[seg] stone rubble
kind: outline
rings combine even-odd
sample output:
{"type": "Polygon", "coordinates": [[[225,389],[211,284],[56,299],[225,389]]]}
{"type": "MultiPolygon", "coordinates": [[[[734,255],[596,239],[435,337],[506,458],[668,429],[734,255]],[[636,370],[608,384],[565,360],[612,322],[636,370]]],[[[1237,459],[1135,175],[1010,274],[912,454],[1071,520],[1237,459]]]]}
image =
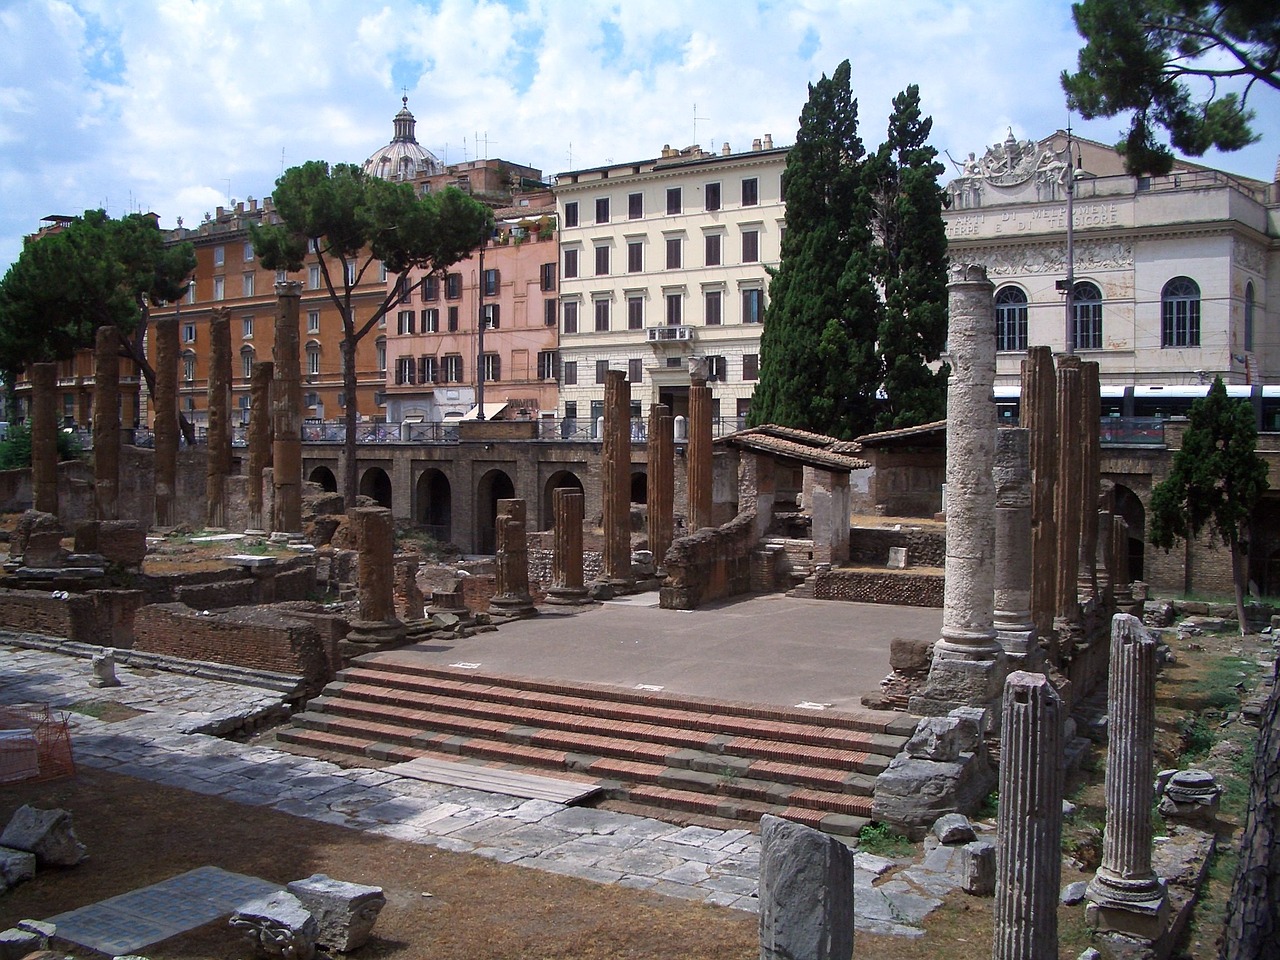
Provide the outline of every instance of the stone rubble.
{"type": "Polygon", "coordinates": [[[16,811],[0,835],[0,846],[34,854],[39,865],[73,866],[83,861],[88,854],[76,836],[69,812],[60,809],[41,810],[25,804],[16,811]]]}
{"type": "Polygon", "coordinates": [[[311,960],[315,957],[319,926],[316,920],[297,897],[288,892],[279,892],[266,897],[260,897],[240,906],[231,916],[228,924],[241,932],[260,956],[285,960],[311,960]]]}
{"type": "Polygon", "coordinates": [[[335,880],[324,874],[315,874],[308,878],[290,882],[286,888],[315,919],[318,926],[316,942],[325,947],[344,953],[357,950],[367,942],[377,918],[386,903],[386,897],[380,887],[335,880]]]}

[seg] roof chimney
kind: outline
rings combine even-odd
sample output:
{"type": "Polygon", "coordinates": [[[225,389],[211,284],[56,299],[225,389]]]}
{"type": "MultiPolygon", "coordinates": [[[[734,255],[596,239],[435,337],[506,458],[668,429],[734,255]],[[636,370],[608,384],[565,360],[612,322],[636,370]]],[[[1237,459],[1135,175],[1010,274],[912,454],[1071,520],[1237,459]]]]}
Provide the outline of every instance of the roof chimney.
{"type": "Polygon", "coordinates": [[[755,138],[752,142],[752,151],[760,151],[762,148],[762,142],[760,138],[755,138]]]}
{"type": "Polygon", "coordinates": [[[727,156],[731,155],[731,150],[730,146],[728,142],[724,142],[721,149],[721,153],[723,156],[727,156]]]}
{"type": "Polygon", "coordinates": [[[771,134],[765,134],[763,143],[764,149],[773,149],[773,143],[771,134]]]}

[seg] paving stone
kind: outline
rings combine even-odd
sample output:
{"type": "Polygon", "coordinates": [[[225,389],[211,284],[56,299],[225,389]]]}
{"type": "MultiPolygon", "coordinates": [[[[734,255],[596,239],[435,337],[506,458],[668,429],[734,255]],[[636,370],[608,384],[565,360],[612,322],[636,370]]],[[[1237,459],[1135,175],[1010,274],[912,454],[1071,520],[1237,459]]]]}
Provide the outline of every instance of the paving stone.
{"type": "Polygon", "coordinates": [[[642,846],[624,852],[614,856],[604,858],[599,861],[600,866],[609,869],[615,869],[625,874],[642,875],[655,878],[679,865],[682,861],[672,856],[667,856],[642,846]]]}
{"type": "Polygon", "coordinates": [[[694,862],[685,862],[659,875],[659,880],[666,880],[691,885],[695,885],[701,883],[709,878],[709,872],[706,865],[694,862]]]}
{"type": "Polygon", "coordinates": [[[758,881],[749,878],[730,875],[717,875],[713,873],[701,884],[715,891],[731,893],[737,896],[754,896],[758,888],[758,881]]]}
{"type": "Polygon", "coordinates": [[[578,833],[596,833],[607,834],[612,833],[625,825],[619,818],[619,815],[608,811],[578,807],[568,807],[549,817],[545,821],[548,825],[578,833]]]}
{"type": "Polygon", "coordinates": [[[665,838],[667,842],[690,846],[701,847],[708,843],[713,842],[719,838],[721,832],[709,828],[690,826],[682,829],[672,836],[665,838]]]}
{"type": "Polygon", "coordinates": [[[539,822],[565,809],[564,805],[556,802],[538,799],[531,799],[526,801],[519,806],[503,813],[502,816],[528,823],[534,823],[539,822]]]}

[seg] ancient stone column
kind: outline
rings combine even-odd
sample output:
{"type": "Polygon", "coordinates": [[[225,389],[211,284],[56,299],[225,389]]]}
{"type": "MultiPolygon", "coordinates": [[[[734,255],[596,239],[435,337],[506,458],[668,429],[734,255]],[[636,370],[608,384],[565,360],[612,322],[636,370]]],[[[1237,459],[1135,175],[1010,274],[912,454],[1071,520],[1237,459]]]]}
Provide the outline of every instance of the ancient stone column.
{"type": "Polygon", "coordinates": [[[177,386],[179,351],[179,329],[176,315],[158,319],[154,324],[156,349],[155,392],[153,398],[153,421],[156,525],[160,527],[175,526],[174,500],[176,493],[177,459],[179,436],[177,401],[177,386]]]}
{"type": "Polygon", "coordinates": [[[299,306],[302,284],[295,281],[276,283],[277,307],[273,352],[274,382],[271,394],[273,417],[273,480],[275,500],[272,528],[277,532],[301,532],[301,500],[302,478],[301,439],[303,415],[299,333],[299,306]]]}
{"type": "Polygon", "coordinates": [[[358,555],[358,581],[359,619],[352,621],[348,641],[359,644],[377,644],[400,640],[404,634],[404,626],[396,617],[394,601],[394,529],[390,510],[380,507],[357,507],[348,512],[348,518],[356,539],[358,555]]]}
{"type": "Polygon", "coordinates": [[[1045,346],[1032,346],[1022,364],[1020,425],[1030,431],[1032,554],[1032,618],[1039,636],[1050,637],[1056,610],[1056,525],[1053,510],[1057,471],[1056,381],[1051,348],[1045,346]]]}
{"type": "Polygon", "coordinates": [[[32,387],[31,416],[31,471],[33,490],[33,505],[35,510],[58,515],[57,446],[58,425],[57,406],[57,364],[48,362],[30,364],[30,376],[32,387]]]}
{"type": "Polygon", "coordinates": [[[1117,613],[1112,622],[1108,685],[1108,746],[1105,780],[1106,810],[1102,861],[1086,892],[1088,921],[1098,931],[1112,931],[1153,941],[1163,932],[1168,916],[1167,888],[1152,868],[1156,654],[1156,641],[1137,618],[1117,613]]]}
{"type": "Polygon", "coordinates": [[[1058,956],[1057,915],[1062,862],[1061,841],[1063,785],[1063,727],[1065,719],[1061,700],[1048,678],[1038,673],[1015,671],[1008,676],[1003,696],[996,849],[997,858],[992,959],[997,960],[1041,960],[1058,956]]]}
{"type": "Polygon", "coordinates": [[[206,486],[208,527],[225,528],[226,481],[231,469],[232,455],[230,412],[232,369],[230,324],[230,317],[226,308],[214,308],[211,314],[210,325],[210,358],[207,397],[208,416],[206,486]]]}
{"type": "Polygon", "coordinates": [[[1094,597],[1098,594],[1097,563],[1099,536],[1098,514],[1100,490],[1100,425],[1101,415],[1099,373],[1099,364],[1095,361],[1083,361],[1081,365],[1081,441],[1080,445],[1081,493],[1080,511],[1081,523],[1078,562],[1078,591],[1084,595],[1094,597]]]}
{"type": "Polygon", "coordinates": [[[654,564],[660,572],[663,568],[666,552],[672,542],[674,525],[674,483],[675,477],[673,420],[668,407],[662,404],[653,404],[650,409],[648,424],[648,448],[647,527],[649,547],[654,556],[654,564]]]}
{"type": "Polygon", "coordinates": [[[949,340],[952,368],[948,384],[947,457],[947,527],[942,638],[935,646],[926,692],[910,701],[911,712],[926,715],[942,715],[959,706],[993,706],[999,698],[1005,672],[1003,652],[994,628],[995,517],[994,452],[996,437],[996,410],[992,398],[995,369],[995,337],[993,287],[981,265],[953,264],[949,275],[949,340]]]}
{"type": "Polygon", "coordinates": [[[1011,668],[1023,669],[1029,655],[1037,653],[1034,641],[1036,634],[1030,608],[1033,573],[1031,521],[1032,499],[1029,441],[1031,432],[1025,428],[997,429],[994,474],[996,492],[995,513],[995,560],[994,621],[997,637],[1007,656],[1011,668]]]}
{"type": "Polygon", "coordinates": [[[1129,550],[1129,525],[1123,517],[1112,515],[1113,533],[1113,546],[1112,550],[1113,568],[1110,573],[1117,612],[1141,618],[1143,603],[1134,596],[1129,550]]]}
{"type": "Polygon", "coordinates": [[[414,553],[406,553],[394,558],[397,583],[395,590],[396,595],[401,598],[403,606],[403,619],[410,621],[423,619],[425,602],[423,594],[416,581],[420,565],[418,555],[414,553]]]}
{"type": "Polygon", "coordinates": [[[272,462],[272,412],[270,402],[271,389],[275,366],[269,362],[254,362],[251,370],[250,391],[250,420],[248,430],[248,494],[249,530],[265,532],[263,512],[263,472],[272,462]]]}
{"type": "Polygon", "coordinates": [[[524,499],[498,499],[495,526],[497,543],[496,558],[496,592],[490,603],[490,611],[512,617],[531,617],[538,614],[529,591],[526,520],[528,516],[524,499]]]}
{"type": "Polygon", "coordinates": [[[1113,578],[1116,562],[1114,554],[1115,544],[1113,519],[1114,485],[1111,481],[1101,481],[1099,494],[1094,516],[1096,525],[1096,555],[1093,570],[1095,585],[1093,592],[1099,610],[1105,610],[1107,623],[1114,612],[1115,592],[1113,578]]]}
{"type": "Polygon", "coordinates": [[[630,517],[631,442],[630,437],[630,385],[623,370],[608,370],[606,377],[604,396],[604,434],[602,448],[602,481],[604,538],[603,579],[615,584],[629,584],[635,582],[631,572],[630,517]]]}
{"type": "Polygon", "coordinates": [[[120,415],[119,338],[115,326],[102,326],[96,331],[94,356],[95,364],[92,424],[96,515],[98,520],[118,520],[119,512],[120,415]]]}
{"type": "Polygon", "coordinates": [[[689,510],[689,530],[693,532],[713,525],[712,434],[712,392],[705,380],[694,377],[689,388],[689,414],[688,475],[687,479],[689,510]]]}
{"type": "Polygon", "coordinates": [[[1080,620],[1078,596],[1078,560],[1080,545],[1083,478],[1082,462],[1083,452],[1081,362],[1077,356],[1063,356],[1058,359],[1057,376],[1058,476],[1054,494],[1054,510],[1057,540],[1055,617],[1063,619],[1069,624],[1078,624],[1080,620]]]}
{"type": "Polygon", "coordinates": [[[559,487],[553,491],[554,537],[552,572],[552,583],[547,592],[547,602],[554,604],[580,604],[588,602],[587,590],[584,585],[583,545],[584,496],[582,491],[559,487]]]}

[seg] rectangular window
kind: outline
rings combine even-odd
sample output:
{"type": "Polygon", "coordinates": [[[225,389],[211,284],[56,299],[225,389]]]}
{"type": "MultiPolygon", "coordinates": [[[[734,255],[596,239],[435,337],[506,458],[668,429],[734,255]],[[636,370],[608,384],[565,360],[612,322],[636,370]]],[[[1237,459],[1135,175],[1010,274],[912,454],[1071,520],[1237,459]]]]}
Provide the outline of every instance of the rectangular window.
{"type": "Polygon", "coordinates": [[[602,245],[594,248],[595,260],[595,276],[607,276],[609,272],[610,251],[608,246],[602,245]]]}
{"type": "Polygon", "coordinates": [[[579,305],[577,301],[566,301],[563,305],[563,332],[567,334],[576,334],[578,331],[578,307],[579,305]]]}
{"type": "MultiPolygon", "coordinates": [[[[387,283],[388,271],[385,262],[379,261],[379,282],[383,284],[387,283]]],[[[397,286],[401,286],[407,283],[408,280],[407,276],[400,276],[397,281],[397,286]]]]}
{"type": "Polygon", "coordinates": [[[252,339],[253,335],[253,322],[254,318],[251,316],[244,316],[242,319],[242,339],[252,339]]]}
{"type": "Polygon", "coordinates": [[[575,200],[574,202],[566,202],[564,209],[564,227],[577,227],[579,223],[578,204],[575,200]]]}
{"type": "Polygon", "coordinates": [[[307,333],[320,333],[320,311],[314,310],[307,313],[307,333]]]}
{"type": "Polygon", "coordinates": [[[753,263],[759,261],[759,232],[754,230],[743,231],[742,238],[742,263],[753,263]]]}
{"type": "Polygon", "coordinates": [[[568,279],[577,278],[578,274],[578,250],[574,248],[566,248],[564,252],[563,276],[568,279]]]}
{"type": "Polygon", "coordinates": [[[416,318],[415,311],[411,310],[398,311],[397,318],[397,333],[400,335],[412,334],[416,332],[416,318]]]}
{"type": "Polygon", "coordinates": [[[764,318],[764,290],[759,288],[742,290],[742,323],[762,323],[764,318]]]}
{"type": "Polygon", "coordinates": [[[439,333],[439,308],[427,308],[422,311],[421,320],[422,322],[421,329],[423,333],[439,333]]]}
{"type": "Polygon", "coordinates": [[[759,204],[758,183],[758,178],[745,178],[742,180],[741,203],[742,206],[753,206],[759,204]]]}
{"type": "Polygon", "coordinates": [[[197,338],[196,329],[196,325],[193,323],[185,323],[183,326],[183,343],[195,343],[197,338]]]}
{"type": "Polygon", "coordinates": [[[448,332],[457,332],[459,327],[459,308],[456,306],[451,306],[447,308],[447,324],[448,332]]]}
{"type": "Polygon", "coordinates": [[[321,273],[319,265],[310,265],[308,269],[308,289],[316,290],[321,288],[321,273]]]}
{"type": "Polygon", "coordinates": [[[445,293],[446,299],[453,300],[460,299],[462,295],[462,277],[461,273],[454,272],[446,275],[446,288],[445,293]]]}
{"type": "Polygon", "coordinates": [[[255,288],[255,274],[251,272],[247,272],[242,275],[242,297],[253,297],[255,288]]]}
{"type": "Polygon", "coordinates": [[[603,384],[606,382],[608,369],[608,360],[597,360],[595,363],[595,384],[603,384]]]}
{"type": "Polygon", "coordinates": [[[459,355],[454,354],[452,355],[446,355],[443,359],[443,378],[445,382],[453,382],[455,383],[463,381],[463,358],[459,355]]]}
{"type": "Polygon", "coordinates": [[[501,380],[501,373],[500,356],[495,353],[486,353],[481,356],[481,377],[486,382],[494,382],[501,380]]]}
{"type": "Polygon", "coordinates": [[[414,357],[401,356],[397,358],[395,369],[395,383],[399,385],[415,383],[415,377],[416,367],[414,357]]]}
{"type": "Polygon", "coordinates": [[[439,300],[439,278],[435,275],[429,275],[423,282],[422,290],[423,292],[423,299],[429,302],[439,300]]]}
{"type": "MultiPolygon", "coordinates": [[[[184,380],[190,382],[195,380],[196,361],[194,356],[185,356],[183,360],[184,380]]],[[[193,409],[193,407],[188,407],[188,409],[193,409]]]]}
{"type": "Polygon", "coordinates": [[[742,379],[745,381],[756,381],[759,377],[759,358],[758,354],[744,354],[743,359],[743,370],[742,379]]]}
{"type": "Polygon", "coordinates": [[[496,269],[486,269],[483,275],[483,295],[487,297],[497,296],[499,291],[500,283],[499,271],[496,269]]]}
{"type": "Polygon", "coordinates": [[[243,262],[253,262],[255,257],[253,245],[250,241],[243,244],[243,262]]]}
{"type": "Polygon", "coordinates": [[[540,288],[542,292],[550,292],[555,290],[556,286],[556,263],[543,263],[540,268],[540,288]]]}
{"type": "Polygon", "coordinates": [[[439,369],[437,357],[433,356],[424,355],[419,357],[419,382],[423,384],[433,384],[439,382],[439,369]]]}
{"type": "Polygon", "coordinates": [[[638,358],[628,359],[628,367],[627,378],[629,383],[637,384],[643,382],[643,360],[638,358]]]}
{"type": "MultiPolygon", "coordinates": [[[[252,349],[246,348],[241,352],[242,372],[242,378],[247,380],[251,378],[252,374],[252,370],[255,360],[255,355],[252,349]]],[[[241,401],[247,401],[249,397],[242,397],[241,401]]]]}
{"type": "Polygon", "coordinates": [[[192,304],[196,303],[196,285],[194,280],[187,285],[186,292],[185,303],[192,304]]]}
{"type": "Polygon", "coordinates": [[[225,281],[223,277],[215,277],[213,281],[213,301],[221,301],[225,299],[225,281]]]}
{"type": "MultiPolygon", "coordinates": [[[[379,338],[375,343],[377,368],[380,374],[385,374],[387,369],[387,362],[386,343],[384,339],[379,338]]],[[[340,401],[340,406],[345,406],[344,402],[340,401]]]]}
{"type": "Polygon", "coordinates": [[[225,248],[220,245],[213,248],[213,263],[215,267],[225,265],[225,248]]]}
{"type": "Polygon", "coordinates": [[[706,357],[708,376],[708,382],[717,381],[725,381],[727,370],[726,358],[721,355],[709,355],[706,357]]]}
{"type": "Polygon", "coordinates": [[[628,199],[628,219],[633,220],[641,219],[643,216],[643,194],[638,192],[629,194],[628,199]]]}
{"type": "Polygon", "coordinates": [[[552,350],[539,351],[537,358],[537,375],[540,380],[558,380],[560,363],[558,351],[552,350]]]}
{"type": "Polygon", "coordinates": [[[705,197],[705,209],[708,211],[717,211],[721,209],[721,186],[719,182],[706,184],[704,193],[705,197]]]}
{"type": "Polygon", "coordinates": [[[638,296],[632,296],[627,298],[627,306],[628,330],[638,330],[643,329],[644,309],[644,302],[642,297],[638,296]]]}
{"type": "Polygon", "coordinates": [[[485,304],[483,307],[483,317],[485,329],[496,329],[499,327],[500,315],[500,304],[485,304]]]}
{"type": "Polygon", "coordinates": [[[628,241],[627,247],[628,265],[627,269],[629,273],[638,273],[643,271],[643,241],[635,240],[633,241],[628,241]]]}
{"type": "Polygon", "coordinates": [[[544,325],[549,326],[555,325],[557,321],[557,301],[554,299],[546,299],[544,302],[544,325]]]}
{"type": "Polygon", "coordinates": [[[318,348],[308,347],[307,354],[307,373],[312,376],[318,376],[320,372],[320,352],[318,348]]]}
{"type": "Polygon", "coordinates": [[[563,385],[577,385],[577,361],[566,361],[563,365],[563,385]]]}
{"type": "Polygon", "coordinates": [[[1078,350],[1102,349],[1102,303],[1098,301],[1073,303],[1074,317],[1074,347],[1078,350]]]}
{"type": "Polygon", "coordinates": [[[678,293],[671,293],[666,295],[666,322],[668,326],[676,326],[681,324],[682,312],[682,294],[678,293]]]}
{"type": "Polygon", "coordinates": [[[721,235],[717,233],[710,233],[705,236],[705,266],[719,266],[721,263],[721,235]]]}
{"type": "Polygon", "coordinates": [[[604,299],[599,299],[594,301],[594,307],[595,329],[598,332],[607,332],[609,329],[609,310],[610,304],[608,300],[604,299]]]}
{"type": "Polygon", "coordinates": [[[679,215],[682,211],[682,190],[678,187],[671,187],[666,190],[666,213],[669,215],[679,215]]]}
{"type": "Polygon", "coordinates": [[[356,283],[357,275],[357,264],[353,261],[344,261],[344,278],[346,286],[352,286],[356,283]]]}
{"type": "Polygon", "coordinates": [[[710,326],[722,324],[722,291],[715,291],[707,291],[704,296],[705,325],[710,326]]]}
{"type": "Polygon", "coordinates": [[[595,204],[595,222],[598,224],[607,224],[610,218],[609,203],[609,198],[605,197],[596,199],[595,204]]]}
{"type": "Polygon", "coordinates": [[[275,283],[281,283],[286,282],[288,278],[288,272],[283,269],[277,269],[275,276],[275,283]]]}
{"type": "Polygon", "coordinates": [[[668,237],[665,242],[666,254],[666,263],[667,269],[680,269],[682,262],[681,238],[677,237],[668,237]]]}

